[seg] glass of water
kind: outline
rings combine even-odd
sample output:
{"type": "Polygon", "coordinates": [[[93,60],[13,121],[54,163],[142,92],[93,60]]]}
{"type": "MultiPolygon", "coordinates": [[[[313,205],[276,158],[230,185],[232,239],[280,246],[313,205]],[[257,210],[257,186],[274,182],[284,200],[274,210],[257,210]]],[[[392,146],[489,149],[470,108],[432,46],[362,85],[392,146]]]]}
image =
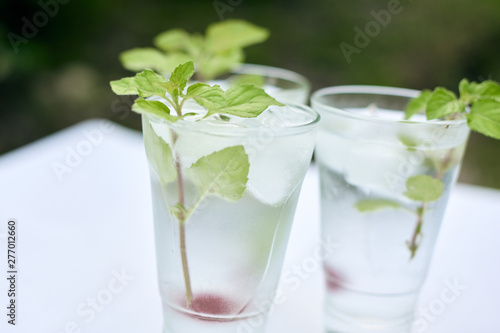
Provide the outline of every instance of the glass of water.
{"type": "Polygon", "coordinates": [[[266,315],[273,301],[283,262],[289,234],[302,182],[309,165],[314,147],[319,115],[307,106],[268,107],[259,117],[250,119],[233,116],[222,118],[213,116],[202,119],[186,117],[173,123],[143,115],[143,132],[150,169],[159,285],[164,315],[164,333],[207,333],[264,332],[266,315]]]}
{"type": "Polygon", "coordinates": [[[405,332],[409,331],[419,290],[425,278],[451,189],[456,180],[469,132],[465,119],[427,121],[424,114],[415,115],[409,120],[404,120],[404,110],[410,99],[419,95],[419,91],[396,88],[369,86],[340,86],[321,89],[312,95],[312,106],[322,117],[315,156],[320,172],[322,234],[331,238],[340,245],[324,264],[327,290],[325,306],[327,332],[405,332]]]}

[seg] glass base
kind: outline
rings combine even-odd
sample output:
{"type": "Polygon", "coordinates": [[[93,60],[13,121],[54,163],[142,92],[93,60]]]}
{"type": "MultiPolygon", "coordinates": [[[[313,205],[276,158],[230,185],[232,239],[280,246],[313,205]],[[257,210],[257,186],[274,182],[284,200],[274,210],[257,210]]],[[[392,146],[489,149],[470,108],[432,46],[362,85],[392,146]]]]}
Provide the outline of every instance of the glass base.
{"type": "Polygon", "coordinates": [[[228,316],[202,315],[195,315],[185,311],[180,310],[164,304],[163,310],[164,314],[164,322],[163,333],[247,333],[264,333],[267,319],[267,315],[263,313],[256,313],[251,316],[244,316],[240,315],[229,319],[228,316]]]}
{"type": "Polygon", "coordinates": [[[325,324],[326,332],[331,333],[368,333],[372,332],[385,333],[406,333],[410,331],[412,321],[414,314],[414,309],[417,296],[417,292],[398,294],[377,294],[354,291],[341,288],[334,291],[329,291],[326,297],[325,312],[325,324]]]}

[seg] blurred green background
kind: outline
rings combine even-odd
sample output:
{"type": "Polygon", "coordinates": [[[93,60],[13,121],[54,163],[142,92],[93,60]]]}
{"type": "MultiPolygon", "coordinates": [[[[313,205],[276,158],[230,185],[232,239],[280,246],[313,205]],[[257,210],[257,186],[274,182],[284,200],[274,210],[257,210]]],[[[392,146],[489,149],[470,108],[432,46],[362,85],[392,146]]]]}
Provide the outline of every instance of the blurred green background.
{"type": "MultiPolygon", "coordinates": [[[[208,24],[224,18],[242,18],[271,30],[271,37],[267,42],[247,48],[246,62],[263,64],[290,69],[305,75],[311,80],[314,90],[325,86],[345,84],[366,84],[394,86],[419,89],[445,86],[456,91],[461,78],[479,81],[487,79],[500,80],[500,0],[401,0],[401,12],[391,16],[391,21],[347,62],[340,48],[342,41],[354,46],[355,26],[363,30],[368,22],[375,20],[370,12],[384,10],[397,0],[356,1],[324,0],[283,0],[275,1],[253,0],[187,1],[143,0],[58,0],[1,0],[0,5],[0,93],[0,155],[83,120],[96,117],[107,118],[129,127],[140,129],[140,118],[128,110],[133,99],[113,95],[109,88],[108,81],[132,74],[122,69],[117,55],[128,48],[151,46],[153,37],[164,30],[179,27],[191,32],[202,32],[208,24]],[[22,38],[27,20],[32,23],[35,15],[41,25],[29,38],[12,41],[14,34],[22,38]],[[54,13],[45,21],[38,13],[47,5],[54,13]]],[[[500,188],[500,142],[473,133],[466,154],[459,181],[500,188]]]]}

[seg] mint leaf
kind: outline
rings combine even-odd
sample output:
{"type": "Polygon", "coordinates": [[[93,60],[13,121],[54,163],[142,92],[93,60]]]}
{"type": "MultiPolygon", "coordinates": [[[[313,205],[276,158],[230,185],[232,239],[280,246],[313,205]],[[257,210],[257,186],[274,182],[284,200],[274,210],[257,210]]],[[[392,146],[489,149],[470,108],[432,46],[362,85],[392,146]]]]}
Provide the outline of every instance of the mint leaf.
{"type": "Polygon", "coordinates": [[[236,67],[243,61],[244,57],[243,51],[240,49],[233,49],[225,52],[211,55],[201,59],[199,61],[197,64],[202,75],[205,80],[210,80],[222,74],[226,73],[230,71],[236,67]]]}
{"type": "Polygon", "coordinates": [[[218,113],[248,118],[256,117],[259,115],[271,105],[284,106],[284,104],[280,103],[266,93],[263,89],[250,85],[240,85],[231,88],[224,93],[225,100],[224,104],[214,106],[208,110],[207,116],[218,113]]]}
{"type": "Polygon", "coordinates": [[[495,99],[500,101],[500,85],[496,82],[489,80],[479,83],[473,82],[469,83],[468,79],[464,79],[459,83],[460,98],[467,103],[473,103],[478,101],[483,98],[495,99]]]}
{"type": "Polygon", "coordinates": [[[169,90],[166,90],[172,95],[181,95],[187,84],[188,79],[194,74],[194,65],[193,61],[189,61],[182,64],[175,68],[170,77],[169,83],[171,86],[169,90]]]}
{"type": "Polygon", "coordinates": [[[490,98],[495,99],[500,102],[500,84],[494,81],[488,80],[479,84],[477,88],[477,93],[482,97],[490,98]]]}
{"type": "Polygon", "coordinates": [[[170,82],[179,88],[180,91],[183,91],[187,84],[187,82],[191,77],[194,73],[194,65],[193,61],[189,61],[176,67],[172,74],[170,78],[170,82]]]}
{"type": "Polygon", "coordinates": [[[185,31],[181,29],[171,29],[160,34],[154,38],[154,43],[156,47],[165,51],[180,51],[185,50],[190,38],[189,34],[185,31]]]}
{"type": "Polygon", "coordinates": [[[204,57],[207,57],[211,54],[207,52],[204,37],[197,33],[193,33],[190,37],[185,46],[187,53],[194,58],[197,65],[197,67],[204,57]]]}
{"type": "Polygon", "coordinates": [[[243,48],[253,44],[259,43],[265,41],[269,36],[269,30],[257,26],[242,20],[231,19],[209,25],[206,32],[206,37],[207,47],[211,50],[218,53],[233,49],[243,48]]]}
{"type": "Polygon", "coordinates": [[[418,150],[415,148],[418,147],[419,143],[415,138],[407,134],[400,134],[399,133],[398,138],[403,145],[406,146],[408,151],[414,151],[418,150]]]}
{"type": "Polygon", "coordinates": [[[137,85],[140,98],[141,97],[149,97],[155,95],[162,97],[164,97],[165,93],[163,89],[159,88],[157,84],[160,83],[167,83],[166,79],[162,76],[159,75],[151,70],[147,69],[135,75],[135,81],[137,85]]]}
{"type": "Polygon", "coordinates": [[[407,191],[403,193],[403,194],[410,199],[421,202],[431,202],[436,200],[440,198],[443,192],[444,188],[443,182],[440,180],[427,175],[418,175],[409,178],[406,182],[406,187],[407,191]]]}
{"type": "Polygon", "coordinates": [[[134,77],[126,77],[128,78],[123,78],[119,80],[111,81],[110,84],[111,87],[113,92],[118,95],[137,95],[139,94],[138,90],[138,86],[136,82],[134,77]]]}
{"type": "Polygon", "coordinates": [[[398,138],[402,144],[409,148],[414,148],[418,146],[418,141],[414,138],[409,135],[405,134],[401,134],[397,136],[399,137],[398,138]]]}
{"type": "Polygon", "coordinates": [[[248,157],[242,145],[228,147],[201,158],[188,168],[185,172],[197,188],[200,194],[200,198],[210,195],[217,196],[229,201],[236,201],[241,198],[245,190],[248,179],[249,165],[248,157]]]}
{"type": "Polygon", "coordinates": [[[224,91],[218,85],[210,86],[204,83],[196,83],[188,87],[187,92],[185,97],[194,99],[200,105],[209,109],[215,107],[224,103],[225,101],[224,95],[224,91]]]}
{"type": "Polygon", "coordinates": [[[143,131],[146,152],[150,164],[153,170],[157,175],[162,185],[166,184],[173,181],[177,178],[177,173],[171,148],[164,140],[155,133],[148,119],[144,119],[143,124],[145,124],[143,131]]]}
{"type": "Polygon", "coordinates": [[[405,120],[407,120],[411,118],[414,114],[417,114],[426,109],[426,106],[432,94],[433,93],[429,90],[423,90],[419,96],[410,100],[405,110],[405,120]]]}
{"type": "Polygon", "coordinates": [[[146,100],[142,98],[138,98],[132,106],[132,110],[140,114],[144,114],[157,117],[163,119],[174,122],[180,118],[170,115],[170,110],[166,105],[159,101],[150,100],[146,100]]]}
{"type": "Polygon", "coordinates": [[[121,53],[119,57],[123,67],[129,70],[137,72],[143,70],[147,68],[153,69],[161,71],[168,65],[167,60],[164,54],[156,49],[152,48],[133,48],[135,49],[128,50],[121,53]]]}
{"type": "Polygon", "coordinates": [[[401,205],[397,202],[391,200],[383,199],[363,199],[365,200],[358,201],[355,206],[360,212],[370,212],[388,208],[396,209],[401,207],[401,205]]]}
{"type": "Polygon", "coordinates": [[[468,104],[475,101],[480,98],[479,94],[477,92],[477,88],[478,84],[474,82],[470,82],[466,79],[462,79],[459,84],[459,88],[460,98],[462,100],[466,103],[468,104]]]}
{"type": "Polygon", "coordinates": [[[473,130],[485,135],[492,137],[496,139],[500,139],[500,101],[495,100],[491,99],[482,99],[472,105],[470,113],[466,115],[468,126],[473,130]]]}
{"type": "Polygon", "coordinates": [[[119,95],[138,95],[142,97],[149,97],[153,95],[156,95],[161,97],[165,97],[164,91],[157,86],[157,83],[167,82],[165,78],[157,74],[151,70],[147,69],[142,72],[138,73],[135,77],[129,77],[114,81],[110,82],[111,87],[114,92],[119,95]]]}
{"type": "Polygon", "coordinates": [[[180,223],[184,223],[189,214],[189,212],[186,208],[182,203],[178,202],[173,206],[170,207],[169,210],[172,215],[175,216],[180,223]]]}
{"type": "Polygon", "coordinates": [[[130,50],[125,51],[120,54],[120,60],[124,68],[137,72],[146,69],[153,69],[164,74],[170,74],[178,65],[193,59],[192,57],[184,53],[178,52],[171,52],[166,54],[154,48],[135,48],[130,50]]]}
{"type": "Polygon", "coordinates": [[[189,61],[176,67],[172,73],[168,82],[156,83],[157,87],[165,91],[176,101],[181,95],[187,84],[188,79],[193,75],[194,71],[194,65],[193,61],[189,61]]]}
{"type": "Polygon", "coordinates": [[[463,101],[457,99],[456,95],[452,92],[442,87],[437,87],[434,91],[429,99],[427,103],[426,112],[427,119],[429,120],[442,118],[448,115],[455,113],[461,113],[465,111],[465,105],[463,101]]]}

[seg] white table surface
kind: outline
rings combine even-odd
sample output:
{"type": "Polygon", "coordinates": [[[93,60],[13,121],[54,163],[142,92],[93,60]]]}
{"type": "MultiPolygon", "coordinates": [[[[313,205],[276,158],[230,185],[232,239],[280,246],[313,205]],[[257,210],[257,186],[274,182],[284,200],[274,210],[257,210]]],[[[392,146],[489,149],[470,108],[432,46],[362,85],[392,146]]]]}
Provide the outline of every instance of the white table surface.
{"type": "MultiPolygon", "coordinates": [[[[0,157],[0,309],[0,332],[51,333],[81,332],[102,333],[119,332],[124,333],[161,332],[162,322],[157,286],[148,172],[141,134],[103,120],[91,120],[79,124],[0,157]],[[7,325],[6,224],[13,217],[18,223],[18,304],[16,326],[7,325]],[[72,167],[59,177],[53,169],[58,162],[60,167],[70,154],[78,149],[86,155],[79,160],[73,156],[72,167]],[[89,145],[85,134],[94,129],[95,141],[89,145]],[[97,298],[106,303],[93,309],[90,304],[97,298]]],[[[500,191],[468,185],[458,184],[453,191],[432,264],[419,301],[419,324],[413,332],[452,333],[470,332],[487,333],[500,332],[500,191]],[[450,302],[450,282],[465,286],[465,290],[455,290],[456,297],[450,302]]],[[[285,294],[268,319],[268,333],[322,332],[322,273],[320,267],[302,277],[299,285],[281,281],[279,289],[285,294]]],[[[318,181],[316,168],[311,167],[304,182],[283,271],[290,277],[294,264],[299,266],[313,254],[319,243],[318,181]]]]}

